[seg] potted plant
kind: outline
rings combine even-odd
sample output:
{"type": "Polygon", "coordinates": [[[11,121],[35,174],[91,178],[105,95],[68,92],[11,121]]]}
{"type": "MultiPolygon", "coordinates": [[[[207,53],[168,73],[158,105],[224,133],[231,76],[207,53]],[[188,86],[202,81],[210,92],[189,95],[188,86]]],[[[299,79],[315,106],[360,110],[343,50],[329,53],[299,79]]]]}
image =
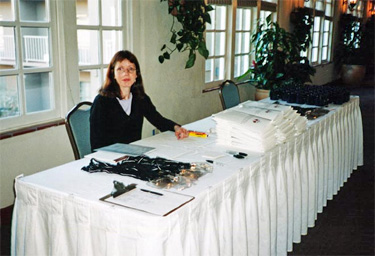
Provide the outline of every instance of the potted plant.
{"type": "Polygon", "coordinates": [[[363,43],[367,41],[364,39],[363,28],[360,23],[358,19],[351,14],[342,14],[340,18],[339,24],[340,32],[340,38],[339,42],[336,46],[335,51],[335,63],[336,67],[340,70],[343,83],[348,85],[352,85],[361,81],[364,77],[366,71],[367,53],[366,47],[363,43]]]}
{"type": "Polygon", "coordinates": [[[287,83],[299,81],[304,81],[309,78],[309,75],[314,73],[315,70],[309,65],[307,58],[301,56],[302,46],[297,37],[293,34],[280,27],[278,23],[271,20],[271,14],[266,19],[266,23],[259,23],[257,30],[252,36],[251,41],[254,45],[254,58],[252,67],[239,78],[241,80],[245,78],[249,79],[249,82],[253,83],[256,88],[256,92],[255,99],[257,100],[263,97],[268,97],[269,90],[280,87],[287,83]],[[258,97],[259,94],[264,96],[258,97]]]}
{"type": "Polygon", "coordinates": [[[211,19],[209,13],[214,8],[210,5],[207,5],[204,0],[160,0],[163,1],[168,1],[168,13],[172,15],[173,21],[170,31],[172,35],[168,42],[174,46],[169,47],[165,43],[161,49],[162,53],[159,57],[159,62],[162,63],[166,60],[170,60],[170,55],[176,51],[181,52],[189,51],[189,56],[184,68],[190,68],[195,64],[197,50],[206,60],[209,56],[209,52],[207,49],[204,34],[206,27],[206,22],[211,23],[211,19]],[[181,25],[177,30],[175,27],[175,22],[177,20],[181,25]]]}

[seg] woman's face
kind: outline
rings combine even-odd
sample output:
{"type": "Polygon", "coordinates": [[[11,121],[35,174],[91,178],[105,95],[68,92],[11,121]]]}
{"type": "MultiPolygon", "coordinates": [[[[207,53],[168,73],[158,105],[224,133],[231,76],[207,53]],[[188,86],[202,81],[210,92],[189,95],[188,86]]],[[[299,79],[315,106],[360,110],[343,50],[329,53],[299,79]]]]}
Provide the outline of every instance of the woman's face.
{"type": "Polygon", "coordinates": [[[124,60],[115,64],[114,73],[114,77],[116,81],[119,85],[121,90],[122,89],[131,88],[131,87],[135,82],[137,77],[137,73],[135,64],[126,59],[124,59],[124,60]]]}

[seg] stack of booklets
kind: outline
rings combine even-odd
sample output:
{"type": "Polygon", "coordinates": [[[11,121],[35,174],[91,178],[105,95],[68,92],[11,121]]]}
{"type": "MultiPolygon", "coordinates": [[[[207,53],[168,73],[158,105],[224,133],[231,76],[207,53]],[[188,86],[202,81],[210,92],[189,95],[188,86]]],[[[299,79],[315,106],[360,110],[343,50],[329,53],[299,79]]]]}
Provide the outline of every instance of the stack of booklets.
{"type": "Polygon", "coordinates": [[[276,139],[275,135],[276,131],[270,120],[253,115],[240,111],[236,107],[214,115],[213,118],[216,123],[217,141],[218,144],[242,148],[249,151],[264,152],[273,147],[276,143],[276,139]]]}
{"type": "MultiPolygon", "coordinates": [[[[256,101],[248,101],[240,105],[240,109],[242,107],[247,108],[266,109],[270,111],[274,111],[280,113],[280,119],[283,119],[289,126],[293,128],[292,131],[293,131],[290,135],[294,136],[303,133],[307,128],[307,118],[298,114],[296,110],[295,110],[290,106],[283,105],[256,101]]],[[[276,122],[273,123],[280,128],[283,128],[283,124],[280,120],[272,119],[276,122]]]]}
{"type": "Polygon", "coordinates": [[[253,101],[248,101],[236,107],[217,114],[212,117],[216,123],[217,143],[224,145],[238,147],[251,151],[260,152],[264,152],[279,144],[283,143],[307,129],[307,119],[299,115],[292,107],[268,103],[253,101]]]}

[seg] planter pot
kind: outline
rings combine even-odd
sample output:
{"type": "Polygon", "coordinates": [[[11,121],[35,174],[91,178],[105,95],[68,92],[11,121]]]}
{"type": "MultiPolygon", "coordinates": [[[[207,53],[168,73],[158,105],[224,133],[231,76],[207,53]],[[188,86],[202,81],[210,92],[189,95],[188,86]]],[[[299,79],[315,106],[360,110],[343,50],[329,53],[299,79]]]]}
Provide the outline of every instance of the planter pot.
{"type": "Polygon", "coordinates": [[[347,85],[353,86],[360,85],[363,80],[365,76],[366,70],[366,66],[362,65],[349,65],[345,64],[342,66],[341,73],[341,77],[344,84],[347,85]]]}
{"type": "Polygon", "coordinates": [[[258,89],[256,89],[255,93],[255,97],[254,97],[256,101],[262,100],[263,99],[269,97],[270,90],[258,89]]]}

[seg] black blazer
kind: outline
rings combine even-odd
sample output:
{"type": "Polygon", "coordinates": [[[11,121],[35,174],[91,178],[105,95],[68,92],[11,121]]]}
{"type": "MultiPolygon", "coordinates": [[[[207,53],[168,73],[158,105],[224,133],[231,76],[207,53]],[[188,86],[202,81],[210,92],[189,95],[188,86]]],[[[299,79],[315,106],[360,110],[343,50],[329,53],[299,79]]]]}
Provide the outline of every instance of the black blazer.
{"type": "Polygon", "coordinates": [[[149,122],[162,131],[174,131],[175,122],[165,118],[157,111],[150,98],[146,95],[142,99],[133,95],[130,115],[127,115],[116,98],[105,97],[101,95],[97,95],[91,108],[90,123],[90,134],[91,150],[116,143],[129,143],[141,139],[142,128],[143,124],[143,117],[146,117],[149,122]]]}

